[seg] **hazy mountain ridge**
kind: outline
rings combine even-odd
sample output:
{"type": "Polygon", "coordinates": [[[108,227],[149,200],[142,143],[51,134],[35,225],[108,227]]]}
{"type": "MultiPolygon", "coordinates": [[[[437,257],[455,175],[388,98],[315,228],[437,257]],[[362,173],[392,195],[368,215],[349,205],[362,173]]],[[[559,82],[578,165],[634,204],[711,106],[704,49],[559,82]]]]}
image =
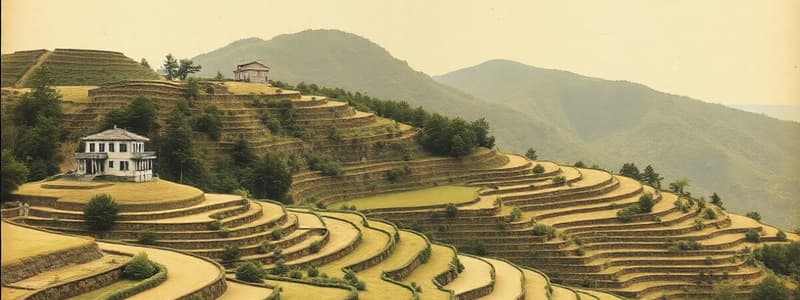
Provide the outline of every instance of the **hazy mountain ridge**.
{"type": "Polygon", "coordinates": [[[276,37],[267,41],[255,38],[241,40],[193,59],[204,67],[201,76],[212,77],[219,70],[228,77],[237,63],[258,59],[270,66],[273,79],[296,83],[302,81],[367,93],[374,96],[407,101],[447,115],[455,115],[470,119],[485,117],[490,121],[499,146],[506,151],[523,152],[529,145],[538,150],[541,158],[570,163],[581,159],[616,171],[623,162],[633,161],[642,167],[650,163],[670,179],[686,176],[692,180],[691,190],[697,193],[720,192],[729,207],[736,207],[735,211],[759,210],[768,222],[782,226],[799,225],[793,217],[800,214],[796,200],[800,194],[797,170],[800,166],[796,153],[800,153],[800,124],[780,121],[763,116],[656,91],[640,84],[586,77],[564,71],[539,69],[508,61],[493,61],[438,77],[442,84],[423,73],[411,69],[408,64],[391,56],[385,49],[359,36],[335,30],[311,30],[276,37]]]}
{"type": "Polygon", "coordinates": [[[513,107],[524,113],[545,118],[547,122],[568,128],[595,152],[612,159],[598,161],[601,165],[616,168],[623,162],[632,161],[641,166],[650,162],[670,179],[683,176],[692,179],[693,191],[702,193],[719,192],[735,211],[758,210],[770,221],[784,226],[799,224],[795,216],[800,214],[797,201],[800,190],[797,186],[800,164],[796,153],[800,153],[800,125],[697,100],[656,91],[640,84],[623,81],[611,81],[588,77],[564,71],[543,69],[503,60],[495,60],[435,77],[439,81],[461,89],[487,101],[513,107]]]}

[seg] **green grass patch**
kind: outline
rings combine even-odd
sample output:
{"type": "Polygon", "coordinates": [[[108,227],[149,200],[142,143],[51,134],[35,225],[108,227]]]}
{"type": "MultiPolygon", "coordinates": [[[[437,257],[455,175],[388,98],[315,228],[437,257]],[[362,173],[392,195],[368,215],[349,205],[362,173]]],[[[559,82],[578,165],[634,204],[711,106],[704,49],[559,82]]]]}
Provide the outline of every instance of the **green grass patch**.
{"type": "Polygon", "coordinates": [[[439,186],[418,190],[383,194],[350,200],[345,202],[335,204],[331,207],[339,207],[342,203],[349,207],[354,205],[360,210],[393,207],[410,207],[432,205],[443,205],[448,203],[452,203],[456,204],[470,201],[474,199],[478,188],[474,187],[454,186],[439,186]]]}

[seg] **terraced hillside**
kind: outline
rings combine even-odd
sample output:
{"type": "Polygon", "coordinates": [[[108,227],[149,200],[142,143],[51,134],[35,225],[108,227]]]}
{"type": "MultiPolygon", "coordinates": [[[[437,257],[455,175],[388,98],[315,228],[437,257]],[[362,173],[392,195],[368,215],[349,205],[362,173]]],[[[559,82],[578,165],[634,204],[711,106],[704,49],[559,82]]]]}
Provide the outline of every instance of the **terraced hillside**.
{"type": "MultiPolygon", "coordinates": [[[[167,195],[158,202],[124,196],[131,193],[130,186],[119,186],[115,183],[99,184],[58,179],[54,181],[27,183],[12,198],[31,203],[30,215],[21,217],[14,209],[4,211],[4,216],[10,220],[50,230],[79,235],[93,235],[84,224],[81,207],[74,205],[99,192],[122,198],[124,205],[118,220],[110,231],[99,234],[103,239],[116,241],[99,243],[101,248],[123,252],[134,247],[148,251],[153,259],[168,265],[169,277],[162,285],[140,294],[152,298],[177,298],[155,293],[170,283],[181,283],[185,289],[196,286],[215,286],[203,290],[207,299],[261,299],[280,289],[281,299],[344,299],[355,293],[361,299],[408,299],[566,299],[619,299],[615,296],[551,285],[547,276],[536,270],[519,267],[507,261],[459,254],[453,247],[429,241],[425,235],[413,231],[398,229],[394,224],[378,219],[368,219],[358,212],[285,207],[276,202],[247,200],[235,195],[193,193],[191,188],[184,188],[184,192],[167,195]],[[176,258],[160,257],[155,252],[169,248],[190,260],[195,255],[211,258],[230,268],[247,261],[257,261],[273,273],[260,284],[245,284],[235,281],[232,268],[221,285],[215,281],[213,267],[195,266],[176,258]],[[329,278],[346,278],[351,271],[366,288],[359,290],[345,281],[329,278]],[[154,237],[146,242],[152,246],[132,246],[145,241],[145,234],[154,237]],[[320,272],[320,276],[310,277],[307,272],[312,268],[320,272]],[[289,267],[285,272],[272,272],[284,265],[289,267]],[[188,268],[193,270],[187,273],[177,272],[188,268]],[[53,190],[45,195],[42,190],[53,190]]],[[[160,189],[154,185],[171,183],[139,183],[141,189],[156,193],[160,189]]]]}
{"type": "Polygon", "coordinates": [[[120,52],[82,49],[55,49],[54,51],[42,50],[19,51],[9,54],[2,54],[2,87],[8,86],[27,87],[31,85],[28,79],[30,75],[41,67],[45,67],[58,76],[53,76],[54,85],[67,86],[91,86],[124,80],[150,80],[159,79],[160,75],[151,69],[143,66],[120,52]]]}
{"type": "MultiPolygon", "coordinates": [[[[234,82],[203,82],[195,101],[194,111],[213,105],[221,112],[222,128],[219,139],[215,140],[199,132],[196,137],[206,153],[207,161],[212,162],[231,149],[240,136],[247,138],[252,148],[259,154],[267,151],[302,154],[311,152],[332,154],[342,162],[397,160],[405,156],[420,157],[427,156],[415,142],[416,128],[377,116],[372,113],[357,111],[346,103],[320,96],[303,95],[295,91],[277,89],[263,84],[234,82]],[[273,134],[261,120],[265,118],[281,119],[282,109],[275,104],[284,100],[291,101],[294,122],[308,134],[302,139],[273,134]],[[335,138],[330,133],[335,131],[335,138]]],[[[167,81],[124,81],[84,89],[68,88],[69,99],[65,96],[67,107],[64,114],[64,126],[74,132],[92,132],[108,111],[126,106],[136,97],[144,96],[155,100],[158,107],[160,123],[164,124],[169,113],[188,92],[184,84],[167,81]],[[78,97],[81,92],[86,93],[85,98],[78,97]]],[[[3,105],[13,103],[14,95],[25,91],[5,88],[3,95],[3,105]]],[[[65,87],[56,87],[61,91],[65,87]]]]}
{"type": "MultiPolygon", "coordinates": [[[[776,236],[778,229],[739,215],[731,214],[709,203],[704,203],[645,186],[634,180],[600,170],[569,167],[547,162],[534,162],[543,167],[539,174],[532,171],[532,164],[522,157],[510,155],[509,163],[521,166],[512,172],[484,172],[484,178],[470,180],[467,185],[481,188],[476,199],[457,204],[457,211],[447,217],[444,204],[415,207],[402,207],[398,204],[373,205],[370,209],[362,210],[369,217],[387,219],[401,226],[410,227],[424,232],[434,239],[455,245],[460,249],[503,258],[522,266],[530,266],[544,271],[558,282],[610,291],[626,297],[647,299],[668,295],[711,294],[711,282],[735,281],[740,293],[746,293],[765,276],[765,271],[745,263],[747,250],[757,245],[746,241],[745,232],[752,231],[759,233],[761,242],[780,242],[776,236]],[[636,205],[644,194],[652,194],[654,205],[651,212],[634,214],[625,222],[616,213],[627,206],[636,205]],[[547,228],[555,229],[548,238],[547,228]]],[[[797,235],[789,234],[789,240],[800,240],[797,235]]]]}

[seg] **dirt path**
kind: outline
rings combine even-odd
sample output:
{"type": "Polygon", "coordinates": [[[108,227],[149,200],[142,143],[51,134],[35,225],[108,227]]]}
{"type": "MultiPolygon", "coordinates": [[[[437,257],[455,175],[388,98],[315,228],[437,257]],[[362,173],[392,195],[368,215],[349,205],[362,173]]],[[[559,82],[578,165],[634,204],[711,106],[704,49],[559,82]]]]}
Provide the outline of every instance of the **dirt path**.
{"type": "Polygon", "coordinates": [[[492,300],[517,299],[517,296],[522,293],[523,274],[516,268],[510,264],[504,261],[488,258],[484,259],[494,266],[496,277],[494,290],[488,295],[480,299],[485,300],[492,300]]]}
{"type": "Polygon", "coordinates": [[[227,289],[225,293],[216,300],[249,300],[247,299],[258,300],[264,299],[272,293],[272,289],[247,285],[231,281],[227,281],[227,289]]]}
{"type": "Polygon", "coordinates": [[[458,255],[459,259],[464,266],[464,271],[458,275],[458,277],[443,288],[453,290],[456,295],[484,286],[489,285],[491,281],[491,265],[479,259],[463,255],[458,255]]]}
{"type": "Polygon", "coordinates": [[[41,55],[34,64],[29,67],[26,71],[18,80],[15,84],[14,87],[23,87],[23,85],[34,72],[34,70],[38,69],[45,60],[49,57],[52,52],[53,51],[47,51],[41,55]]]}
{"type": "Polygon", "coordinates": [[[161,299],[174,299],[195,291],[214,281],[221,272],[216,265],[202,259],[172,251],[158,249],[108,243],[102,242],[97,242],[102,250],[112,250],[126,253],[135,254],[145,251],[150,259],[166,266],[168,273],[168,278],[160,285],[151,289],[146,290],[127,299],[138,299],[144,300],[161,299]]]}

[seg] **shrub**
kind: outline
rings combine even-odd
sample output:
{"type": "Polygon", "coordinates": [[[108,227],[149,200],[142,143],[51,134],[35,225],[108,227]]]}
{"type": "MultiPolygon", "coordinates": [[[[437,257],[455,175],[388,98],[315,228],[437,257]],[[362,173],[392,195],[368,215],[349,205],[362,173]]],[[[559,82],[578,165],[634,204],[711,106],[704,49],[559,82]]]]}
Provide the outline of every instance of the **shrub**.
{"type": "Polygon", "coordinates": [[[708,265],[712,265],[713,263],[713,258],[710,256],[706,256],[705,260],[705,264],[708,265]]]}
{"type": "Polygon", "coordinates": [[[536,164],[532,169],[534,174],[541,174],[545,172],[545,168],[540,164],[536,164]]]}
{"type": "Polygon", "coordinates": [[[256,261],[254,262],[247,262],[242,264],[237,267],[235,277],[236,275],[236,279],[242,280],[248,282],[258,283],[262,283],[265,272],[262,267],[261,264],[256,261]]]}
{"type": "Polygon", "coordinates": [[[270,270],[270,274],[280,276],[286,274],[289,270],[288,266],[285,264],[285,260],[281,259],[280,259],[275,262],[275,266],[270,270]]]}
{"type": "Polygon", "coordinates": [[[755,243],[759,243],[760,241],[760,234],[757,230],[753,229],[749,229],[745,234],[745,238],[747,242],[755,243]]]}
{"type": "Polygon", "coordinates": [[[681,240],[679,241],[673,241],[668,244],[668,249],[675,251],[681,250],[679,251],[699,250],[701,246],[701,244],[696,241],[692,240],[681,240]]]}
{"type": "Polygon", "coordinates": [[[351,205],[348,209],[352,211],[357,211],[357,209],[356,205],[351,205]]]}
{"type": "Polygon", "coordinates": [[[454,218],[456,217],[458,212],[458,208],[455,204],[451,203],[449,203],[445,206],[444,210],[445,216],[447,216],[449,218],[454,218]]]}
{"type": "Polygon", "coordinates": [[[341,175],[343,172],[340,162],[336,160],[327,155],[321,154],[312,154],[314,153],[306,155],[306,160],[310,169],[312,170],[321,171],[322,174],[328,176],[336,176],[341,175]]]}
{"type": "Polygon", "coordinates": [[[712,220],[717,218],[717,214],[715,210],[713,209],[714,208],[708,207],[703,210],[703,214],[706,219],[708,219],[712,220]]]}
{"type": "Polygon", "coordinates": [[[485,256],[489,253],[486,245],[484,241],[480,240],[473,240],[470,245],[469,248],[469,252],[475,255],[481,256],[485,256]]]}
{"type": "Polygon", "coordinates": [[[303,276],[301,272],[299,271],[296,270],[289,272],[289,277],[295,279],[302,279],[303,276]]]}
{"type": "Polygon", "coordinates": [[[102,195],[97,195],[92,198],[84,209],[84,217],[85,221],[90,228],[95,231],[104,231],[110,229],[114,224],[118,217],[119,208],[117,204],[111,196],[107,194],[100,194],[102,195]]]}
{"type": "Polygon", "coordinates": [[[155,274],[158,270],[155,264],[151,261],[149,259],[146,253],[140,252],[127,264],[123,270],[123,277],[133,280],[142,280],[147,278],[155,274]]]}
{"type": "Polygon", "coordinates": [[[218,220],[212,221],[214,222],[209,223],[208,228],[210,230],[214,230],[214,231],[222,229],[221,228],[221,222],[218,220]]]}
{"type": "Polygon", "coordinates": [[[422,287],[415,282],[412,282],[410,285],[412,289],[418,293],[421,293],[422,291],[422,287]]]}
{"type": "Polygon", "coordinates": [[[519,221],[521,218],[523,213],[521,209],[518,207],[514,207],[511,212],[511,221],[514,222],[519,221]]]}
{"type": "Polygon", "coordinates": [[[585,255],[585,251],[583,247],[578,247],[575,251],[575,255],[578,256],[583,256],[585,255]]]}
{"type": "Polygon", "coordinates": [[[309,249],[311,252],[312,253],[317,253],[321,250],[322,246],[323,246],[321,241],[317,240],[318,241],[314,241],[310,246],[309,249]]]}
{"type": "Polygon", "coordinates": [[[648,192],[647,192],[640,196],[640,197],[638,201],[639,211],[641,213],[648,213],[652,212],[652,208],[654,205],[653,198],[653,194],[648,192]]]}
{"type": "Polygon", "coordinates": [[[631,205],[622,209],[617,212],[617,216],[620,221],[624,223],[631,222],[634,215],[640,213],[640,209],[638,205],[631,205]]]}
{"type": "Polygon", "coordinates": [[[137,238],[137,243],[145,245],[153,245],[155,242],[157,238],[156,233],[151,231],[143,231],[138,233],[137,238]]]}
{"type": "Polygon", "coordinates": [[[776,300],[790,300],[790,291],[779,281],[777,277],[773,275],[769,275],[768,277],[755,287],[754,287],[750,296],[750,299],[757,300],[765,299],[776,300]]]}
{"type": "Polygon", "coordinates": [[[261,254],[265,254],[269,252],[273,246],[268,243],[269,242],[264,241],[263,242],[259,244],[259,245],[256,249],[256,253],[261,254]]]}
{"type": "Polygon", "coordinates": [[[693,227],[694,229],[698,231],[704,229],[705,225],[702,218],[697,218],[694,220],[693,227]]]}
{"type": "Polygon", "coordinates": [[[238,246],[236,245],[226,245],[220,258],[224,261],[232,261],[238,259],[240,256],[240,250],[238,246]]]}
{"type": "Polygon", "coordinates": [[[556,237],[556,230],[552,227],[548,225],[544,224],[536,224],[533,229],[532,233],[536,236],[546,236],[548,240],[552,239],[556,237]]]}
{"type": "Polygon", "coordinates": [[[552,180],[553,183],[557,185],[564,185],[566,182],[566,177],[564,176],[555,176],[552,180]]]}
{"type": "Polygon", "coordinates": [[[573,242],[574,241],[576,245],[581,246],[585,243],[584,242],[583,239],[579,236],[574,236],[573,238],[573,242]]]}
{"type": "Polygon", "coordinates": [[[319,276],[319,270],[315,267],[312,266],[312,267],[307,270],[307,273],[308,277],[314,278],[319,276]]]}
{"type": "Polygon", "coordinates": [[[496,228],[500,231],[504,231],[508,230],[509,224],[506,222],[501,220],[496,223],[496,228]]]}
{"type": "Polygon", "coordinates": [[[755,220],[760,221],[761,219],[760,213],[756,211],[752,211],[750,212],[749,212],[745,215],[748,217],[755,220]]]}
{"type": "Polygon", "coordinates": [[[777,240],[780,241],[785,241],[787,240],[787,236],[785,232],[781,230],[779,230],[776,235],[777,240]]]}
{"type": "Polygon", "coordinates": [[[410,174],[410,168],[406,167],[396,167],[386,171],[386,177],[389,182],[394,183],[398,181],[409,174],[410,174]]]}
{"type": "Polygon", "coordinates": [[[280,230],[279,229],[275,229],[270,232],[270,236],[271,240],[276,241],[281,239],[282,235],[280,230]]]}

